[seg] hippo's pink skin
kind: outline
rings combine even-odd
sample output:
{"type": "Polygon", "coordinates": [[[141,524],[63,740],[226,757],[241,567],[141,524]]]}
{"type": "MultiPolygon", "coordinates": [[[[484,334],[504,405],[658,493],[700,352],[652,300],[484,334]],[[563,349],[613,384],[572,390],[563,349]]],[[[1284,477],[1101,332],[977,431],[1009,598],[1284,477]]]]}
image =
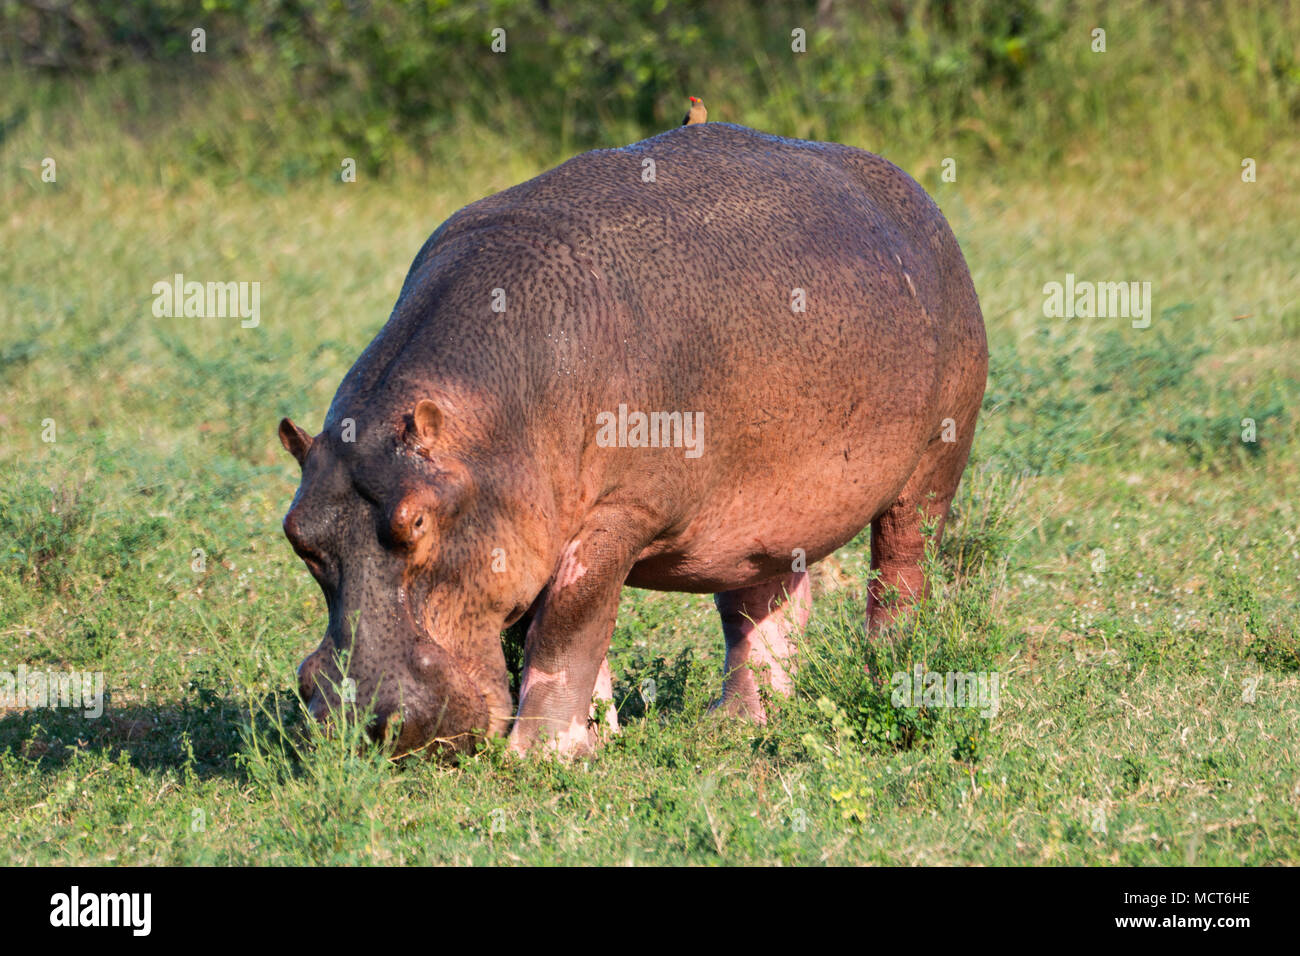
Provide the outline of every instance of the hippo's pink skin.
{"type": "Polygon", "coordinates": [[[330,613],[325,639],[299,672],[314,714],[334,706],[343,650],[361,703],[374,702],[379,724],[401,714],[397,748],[467,747],[484,734],[506,734],[520,751],[541,739],[568,753],[593,745],[592,691],[610,692],[605,658],[623,585],[716,594],[728,646],[723,706],[762,719],[756,675],[783,691],[790,681],[783,664],[808,613],[806,567],[872,526],[871,622],[878,623],[924,590],[922,514],[943,520],[964,468],[985,385],[988,352],[978,301],[958,245],[938,209],[915,182],[885,160],[849,147],[775,138],[725,123],[682,127],[622,149],[593,152],[460,211],[437,230],[415,259],[391,317],[343,381],[318,437],[284,420],[280,438],[303,466],[303,480],[283,527],[323,588],[330,613]],[[635,447],[604,441],[622,412],[696,413],[695,447],[635,447]],[[525,661],[517,716],[510,697],[499,633],[519,619],[526,622],[525,661]]]}

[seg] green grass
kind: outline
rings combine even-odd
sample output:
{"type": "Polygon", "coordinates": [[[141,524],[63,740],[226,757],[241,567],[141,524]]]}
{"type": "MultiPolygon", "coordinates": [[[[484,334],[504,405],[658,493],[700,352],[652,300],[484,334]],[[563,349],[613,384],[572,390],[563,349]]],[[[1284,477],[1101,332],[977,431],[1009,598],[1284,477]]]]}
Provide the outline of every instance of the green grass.
{"type": "MultiPolygon", "coordinates": [[[[173,146],[94,121],[115,95],[110,77],[75,101],[47,104],[3,146],[0,312],[0,669],[103,670],[110,699],[102,720],[54,709],[0,711],[0,863],[689,863],[1300,864],[1300,593],[1300,252],[1295,136],[1171,147],[1161,162],[1128,156],[1120,139],[1061,145],[1059,161],[987,160],[981,146],[958,147],[959,181],[943,183],[923,136],[887,148],[867,129],[841,130],[840,139],[881,150],[923,177],[963,242],[988,323],[993,365],[975,452],[937,568],[943,583],[933,602],[883,641],[864,639],[865,535],[838,553],[839,572],[823,577],[796,690],[764,729],[717,721],[705,712],[721,676],[721,629],[708,598],[627,590],[611,654],[624,732],[588,761],[514,760],[494,748],[454,765],[391,763],[345,734],[318,740],[293,699],[293,668],[321,637],[324,601],[279,532],[298,474],[274,435],[284,413],[314,432],[343,373],[383,323],[411,259],[431,229],[462,204],[563,160],[565,150],[474,128],[430,162],[346,186],[323,176],[212,174],[173,164],[173,146]],[[960,709],[896,709],[876,676],[925,667],[998,672],[1003,680],[999,713],[988,721],[960,709]],[[174,274],[262,282],[262,322],[152,317],[151,284],[174,274]],[[1044,318],[1042,286],[1069,272],[1089,280],[1153,282],[1154,322],[1044,318]],[[39,182],[39,159],[59,155],[59,182],[39,182]],[[1240,156],[1260,158],[1259,182],[1240,182],[1240,156]],[[1257,421],[1258,441],[1241,442],[1241,418],[1257,421]],[[648,677],[658,690],[650,704],[637,691],[648,677]],[[54,419],[57,442],[41,441],[46,419],[54,419]]],[[[1155,129],[1197,135],[1194,115],[1169,115],[1151,98],[1155,129]]]]}

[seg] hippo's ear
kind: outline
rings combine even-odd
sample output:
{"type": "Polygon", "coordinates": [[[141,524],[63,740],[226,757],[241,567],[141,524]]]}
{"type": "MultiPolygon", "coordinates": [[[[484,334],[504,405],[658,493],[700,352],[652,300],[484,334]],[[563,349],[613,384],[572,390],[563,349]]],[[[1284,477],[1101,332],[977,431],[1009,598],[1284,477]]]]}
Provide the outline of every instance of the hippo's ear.
{"type": "Polygon", "coordinates": [[[414,443],[425,448],[432,448],[443,425],[444,414],[435,402],[426,398],[417,403],[408,421],[407,436],[414,443]]]}
{"type": "Polygon", "coordinates": [[[278,431],[280,440],[285,449],[293,455],[301,467],[304,463],[314,439],[302,429],[286,417],[281,420],[278,431]]]}

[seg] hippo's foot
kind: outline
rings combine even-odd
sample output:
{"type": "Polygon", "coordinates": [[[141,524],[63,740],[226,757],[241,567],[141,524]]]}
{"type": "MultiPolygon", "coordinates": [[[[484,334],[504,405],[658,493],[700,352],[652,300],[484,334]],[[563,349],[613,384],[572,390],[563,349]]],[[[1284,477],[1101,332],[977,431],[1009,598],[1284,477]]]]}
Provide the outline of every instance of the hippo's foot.
{"type": "Polygon", "coordinates": [[[808,572],[793,572],[747,587],[714,595],[721,616],[727,650],[722,698],[712,706],[715,712],[748,718],[760,724],[765,723],[766,715],[760,694],[760,685],[786,696],[791,692],[798,635],[805,627],[811,610],[811,590],[808,572]]]}
{"type": "Polygon", "coordinates": [[[588,717],[588,724],[594,738],[599,738],[619,733],[620,728],[617,715],[617,710],[613,697],[612,678],[607,656],[602,662],[595,685],[592,702],[588,717]]]}
{"type": "Polygon", "coordinates": [[[765,707],[762,702],[761,693],[755,681],[755,686],[754,692],[751,696],[731,695],[726,694],[711,702],[708,713],[712,716],[738,719],[764,725],[766,721],[765,707]]]}

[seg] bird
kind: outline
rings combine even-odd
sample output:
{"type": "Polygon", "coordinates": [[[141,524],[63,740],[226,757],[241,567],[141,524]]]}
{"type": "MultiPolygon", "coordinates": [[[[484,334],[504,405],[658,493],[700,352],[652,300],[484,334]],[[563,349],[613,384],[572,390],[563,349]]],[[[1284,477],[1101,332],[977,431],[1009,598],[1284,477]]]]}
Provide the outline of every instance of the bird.
{"type": "Polygon", "coordinates": [[[707,122],[707,111],[702,100],[694,96],[689,97],[691,106],[688,112],[684,117],[681,125],[684,126],[707,122]]]}

